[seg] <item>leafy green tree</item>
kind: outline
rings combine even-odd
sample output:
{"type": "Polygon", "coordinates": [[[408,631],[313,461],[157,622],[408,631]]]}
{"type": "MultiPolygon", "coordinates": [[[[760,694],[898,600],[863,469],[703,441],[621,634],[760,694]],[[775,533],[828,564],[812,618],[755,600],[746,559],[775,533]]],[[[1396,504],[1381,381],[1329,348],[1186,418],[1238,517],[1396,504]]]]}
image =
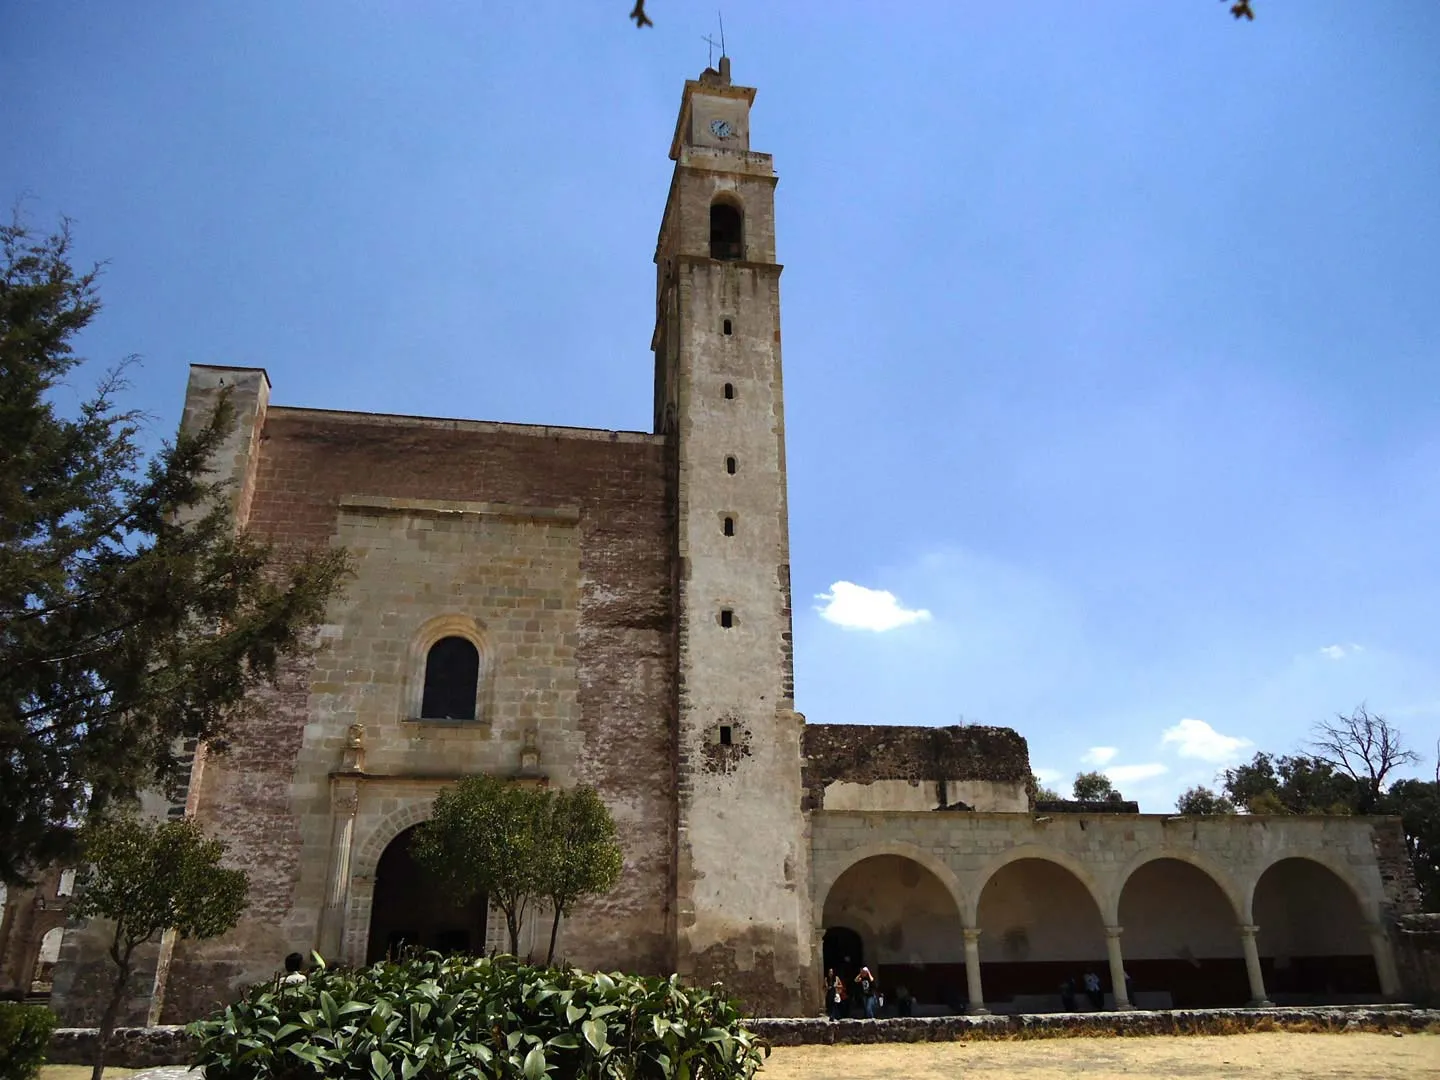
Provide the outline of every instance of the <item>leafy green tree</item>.
{"type": "Polygon", "coordinates": [[[92,1080],[101,1080],[109,1043],[133,968],[133,955],[138,947],[173,929],[180,939],[202,939],[221,935],[235,926],[247,903],[248,879],[244,871],[220,866],[226,846],[220,841],[206,838],[197,823],[188,819],[148,822],[127,815],[89,826],[82,834],[81,845],[85,869],[78,895],[69,912],[76,918],[101,917],[115,924],[108,953],[116,968],[111,995],[101,1020],[92,1080]]]}
{"type": "Polygon", "coordinates": [[[1184,791],[1177,801],[1177,812],[1183,815],[1213,815],[1234,814],[1236,810],[1235,804],[1223,794],[1219,794],[1204,786],[1197,786],[1184,791]]]}
{"type": "Polygon", "coordinates": [[[184,774],[176,749],[185,738],[220,746],[236,721],[257,706],[251,691],[272,680],[283,660],[303,653],[346,569],[345,555],[333,550],[280,553],[233,528],[225,486],[206,467],[233,424],[227,401],[196,430],[184,432],[146,463],[139,445],[142,417],[116,404],[123,387],[123,363],[68,417],[57,407],[57,393],[80,362],[73,343],[98,312],[97,271],[74,270],[68,228],[38,236],[18,220],[0,228],[0,881],[23,881],[28,870],[70,855],[77,824],[99,820],[111,804],[152,786],[173,786],[184,774]]]}
{"type": "Polygon", "coordinates": [[[468,777],[437,794],[430,819],[416,830],[410,849],[414,860],[431,873],[456,900],[464,903],[480,893],[501,908],[505,915],[511,955],[518,955],[520,930],[528,908],[542,890],[542,842],[548,810],[548,791],[487,775],[468,777]]]}
{"type": "Polygon", "coordinates": [[[1055,788],[1042,784],[1038,776],[1032,773],[1029,787],[1034,792],[1034,801],[1062,801],[1064,797],[1055,788]]]}
{"type": "Polygon", "coordinates": [[[582,787],[558,791],[549,798],[548,813],[543,820],[544,833],[538,846],[540,861],[538,891],[550,904],[553,916],[546,965],[553,964],[560,921],[570,914],[576,902],[584,897],[609,891],[618,880],[623,864],[623,854],[617,839],[615,822],[594,788],[582,787]]]}
{"type": "Polygon", "coordinates": [[[1102,773],[1096,771],[1077,774],[1072,786],[1073,798],[1080,801],[1094,801],[1123,802],[1123,795],[1113,787],[1112,782],[1102,773]]]}
{"type": "Polygon", "coordinates": [[[1253,813],[1294,814],[1353,814],[1358,801],[1357,785],[1350,777],[1337,773],[1331,765],[1320,759],[1303,755],[1277,756],[1258,752],[1250,762],[1225,771],[1223,783],[1224,792],[1234,805],[1253,813]]]}
{"type": "Polygon", "coordinates": [[[1407,846],[1425,912],[1440,912],[1440,752],[1438,754],[1434,781],[1406,779],[1395,782],[1381,798],[1378,812],[1398,815],[1401,819],[1407,846]]]}

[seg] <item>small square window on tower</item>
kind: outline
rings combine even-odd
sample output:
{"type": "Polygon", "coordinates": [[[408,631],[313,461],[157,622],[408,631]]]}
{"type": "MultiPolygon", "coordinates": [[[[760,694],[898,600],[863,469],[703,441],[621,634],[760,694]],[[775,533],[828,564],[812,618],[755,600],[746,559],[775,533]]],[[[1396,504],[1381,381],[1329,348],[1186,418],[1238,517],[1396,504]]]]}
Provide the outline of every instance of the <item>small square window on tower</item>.
{"type": "Polygon", "coordinates": [[[735,456],[727,456],[725,460],[725,465],[727,473],[733,475],[737,473],[737,462],[735,456]]]}
{"type": "Polygon", "coordinates": [[[723,320],[723,334],[726,336],[731,336],[733,332],[732,320],[728,318],[723,320]]]}
{"type": "Polygon", "coordinates": [[[724,384],[723,391],[724,398],[728,400],[734,399],[735,395],[735,389],[733,384],[728,382],[724,384]]]}
{"type": "Polygon", "coordinates": [[[723,746],[729,746],[733,744],[733,733],[731,725],[720,725],[719,730],[719,744],[723,746]]]}
{"type": "Polygon", "coordinates": [[[733,517],[729,516],[724,516],[722,526],[723,534],[728,537],[733,537],[735,534],[735,522],[733,517]]]}
{"type": "Polygon", "coordinates": [[[732,609],[721,609],[720,614],[720,625],[724,628],[732,628],[734,625],[734,613],[732,609]]]}

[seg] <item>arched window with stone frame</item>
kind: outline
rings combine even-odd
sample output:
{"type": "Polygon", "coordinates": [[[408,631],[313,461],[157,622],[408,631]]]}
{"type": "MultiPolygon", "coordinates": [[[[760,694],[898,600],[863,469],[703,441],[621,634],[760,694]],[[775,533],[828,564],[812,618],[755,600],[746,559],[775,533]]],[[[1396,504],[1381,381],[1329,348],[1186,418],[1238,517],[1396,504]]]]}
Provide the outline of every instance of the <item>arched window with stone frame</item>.
{"type": "Polygon", "coordinates": [[[429,621],[412,642],[406,715],[412,722],[446,724],[489,723],[490,662],[487,636],[478,621],[469,616],[450,614],[429,621]]]}

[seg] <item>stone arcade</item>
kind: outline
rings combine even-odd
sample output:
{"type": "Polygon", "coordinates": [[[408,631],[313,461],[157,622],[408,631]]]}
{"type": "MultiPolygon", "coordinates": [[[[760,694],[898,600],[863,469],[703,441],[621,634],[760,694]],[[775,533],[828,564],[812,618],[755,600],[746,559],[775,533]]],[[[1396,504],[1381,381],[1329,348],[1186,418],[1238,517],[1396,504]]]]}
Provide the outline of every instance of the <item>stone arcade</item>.
{"type": "MultiPolygon", "coordinates": [[[[255,368],[192,367],[184,423],[194,423],[226,389],[242,420],[216,466],[233,480],[236,525],[283,543],[344,545],[358,573],[326,619],[317,656],[293,670],[224,756],[197,753],[185,802],[157,812],[188,813],[225,840],[252,877],[252,905],[238,929],[216,942],[163,944],[134,983],[129,1022],[187,1020],[273,972],[294,949],[359,964],[401,943],[478,951],[504,942],[483,900],[458,908],[433,893],[411,862],[404,841],[444,784],[478,772],[561,786],[594,784],[617,818],[626,856],[621,885],[576,913],[563,930],[562,951],[571,963],[724,981],[763,1014],[819,1013],[822,966],[871,965],[887,987],[905,986],[922,1009],[1056,1008],[1059,982],[1093,969],[1125,1008],[1127,971],[1142,1003],[1237,1004],[1269,998],[1376,998],[1399,994],[1389,927],[1415,903],[1398,823],[1380,819],[1151,816],[1077,804],[1034,806],[1026,742],[1007,729],[808,726],[794,708],[784,432],[772,158],[749,148],[751,89],[732,84],[728,59],[685,85],[669,157],[676,163],[656,249],[654,433],[603,431],[272,406],[267,374],[255,368]]],[[[93,1021],[104,981],[103,926],[74,926],[66,933],[53,1000],[67,1023],[93,1021]]]]}

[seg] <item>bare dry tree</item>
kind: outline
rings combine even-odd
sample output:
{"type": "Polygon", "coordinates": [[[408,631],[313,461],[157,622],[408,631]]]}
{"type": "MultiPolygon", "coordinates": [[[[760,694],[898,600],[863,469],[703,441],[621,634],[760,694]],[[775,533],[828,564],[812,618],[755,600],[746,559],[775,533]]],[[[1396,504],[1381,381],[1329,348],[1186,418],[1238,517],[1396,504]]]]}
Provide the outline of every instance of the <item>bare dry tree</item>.
{"type": "Polygon", "coordinates": [[[1363,790],[1363,804],[1357,809],[1368,813],[1378,801],[1387,778],[1397,767],[1420,762],[1419,755],[1404,746],[1401,734],[1382,715],[1370,713],[1362,703],[1350,714],[1338,714],[1334,721],[1317,723],[1312,742],[1316,757],[1352,778],[1363,790]]]}

